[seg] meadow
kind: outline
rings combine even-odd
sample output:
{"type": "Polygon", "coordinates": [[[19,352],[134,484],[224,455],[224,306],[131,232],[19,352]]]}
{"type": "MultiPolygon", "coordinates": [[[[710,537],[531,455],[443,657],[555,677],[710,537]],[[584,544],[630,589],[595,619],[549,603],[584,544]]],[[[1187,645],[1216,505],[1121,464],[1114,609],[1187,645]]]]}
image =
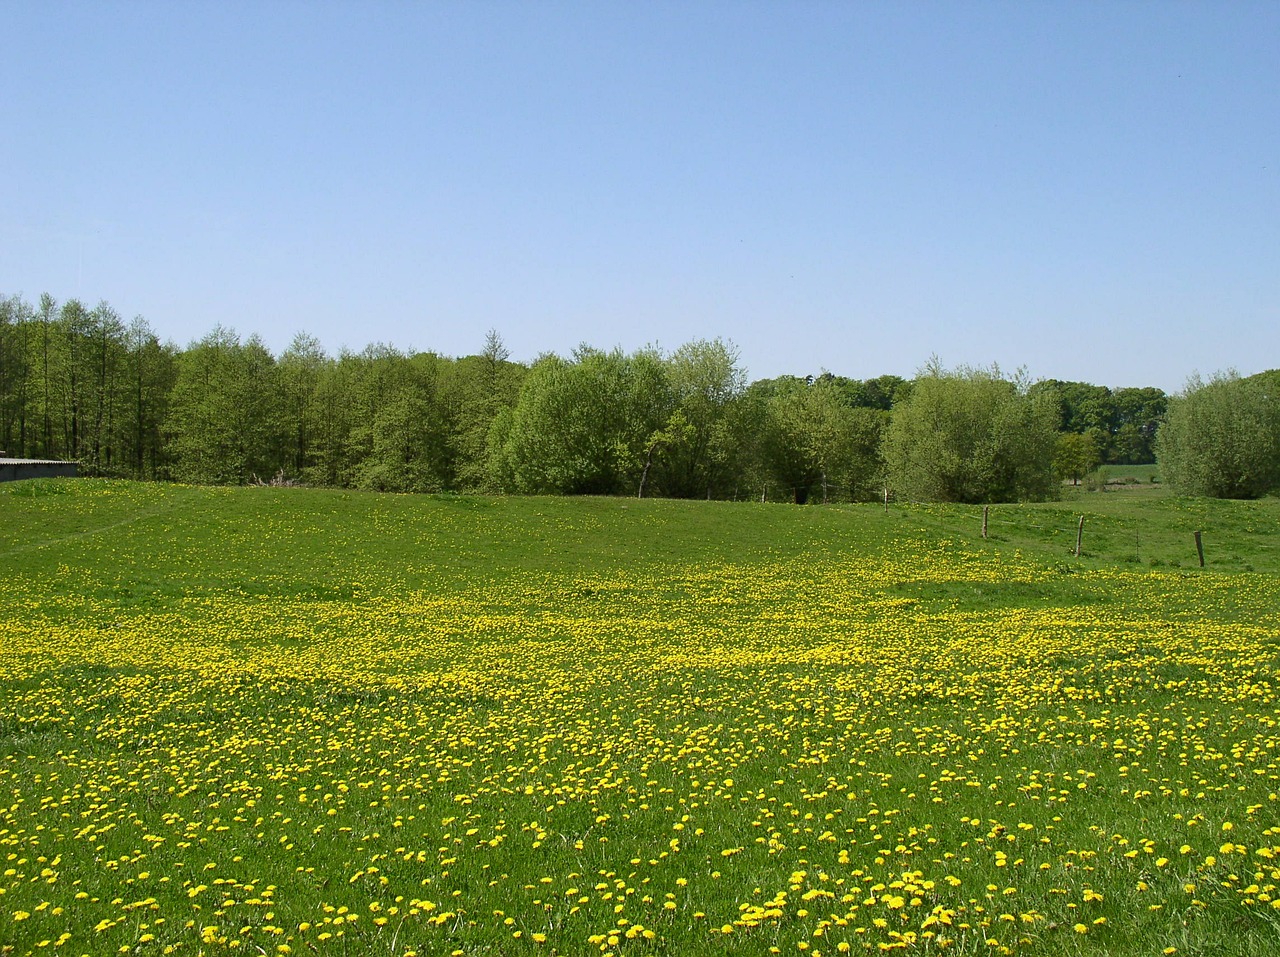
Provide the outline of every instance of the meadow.
{"type": "Polygon", "coordinates": [[[1160,490],[1075,492],[1058,504],[992,507],[985,540],[981,508],[403,496],[271,488],[217,489],[74,480],[0,485],[0,954],[644,955],[759,954],[1274,954],[1280,947],[1280,503],[1180,500],[1160,490]],[[1207,566],[1200,569],[1191,533],[1203,529],[1207,566]],[[1074,555],[1079,516],[1085,515],[1082,556],[1074,555]]]}

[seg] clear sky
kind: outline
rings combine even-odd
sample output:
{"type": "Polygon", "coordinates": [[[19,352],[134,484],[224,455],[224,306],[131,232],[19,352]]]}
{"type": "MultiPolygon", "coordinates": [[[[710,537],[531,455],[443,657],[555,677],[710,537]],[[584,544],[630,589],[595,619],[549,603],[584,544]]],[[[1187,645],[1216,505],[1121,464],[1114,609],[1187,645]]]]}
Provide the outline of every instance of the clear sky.
{"type": "Polygon", "coordinates": [[[674,348],[696,337],[732,339],[751,378],[783,374],[912,375],[926,360],[1027,369],[1031,376],[1179,389],[1189,374],[1236,367],[1243,375],[1280,365],[1280,3],[1203,2],[586,2],[47,2],[0,0],[0,294],[102,300],[183,346],[221,324],[282,350],[298,330],[317,336],[330,352],[381,342],[455,356],[478,352],[492,327],[521,361],[578,345],[674,348]]]}

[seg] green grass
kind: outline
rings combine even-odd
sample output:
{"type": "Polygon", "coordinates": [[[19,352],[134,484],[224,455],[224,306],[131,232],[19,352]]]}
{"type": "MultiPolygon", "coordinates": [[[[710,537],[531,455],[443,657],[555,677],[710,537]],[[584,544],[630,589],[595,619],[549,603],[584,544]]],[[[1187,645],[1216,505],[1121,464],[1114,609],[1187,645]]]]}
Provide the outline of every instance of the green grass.
{"type": "Polygon", "coordinates": [[[1136,486],[1149,486],[1161,483],[1160,470],[1158,464],[1144,464],[1140,465],[1103,465],[1097,471],[1097,478],[1101,484],[1111,486],[1119,485],[1136,486]]]}
{"type": "Polygon", "coordinates": [[[88,481],[43,481],[0,488],[0,953],[667,954],[880,952],[1074,954],[1272,954],[1280,937],[1280,814],[1276,690],[1280,683],[1279,503],[1186,501],[1157,488],[1073,494],[1060,503],[991,507],[984,541],[981,508],[950,506],[795,506],[650,500],[421,497],[290,489],[209,489],[88,481]],[[1208,567],[1198,568],[1192,532],[1202,530],[1208,567]],[[1079,516],[1085,516],[1082,556],[1073,555],[1079,516]]]}

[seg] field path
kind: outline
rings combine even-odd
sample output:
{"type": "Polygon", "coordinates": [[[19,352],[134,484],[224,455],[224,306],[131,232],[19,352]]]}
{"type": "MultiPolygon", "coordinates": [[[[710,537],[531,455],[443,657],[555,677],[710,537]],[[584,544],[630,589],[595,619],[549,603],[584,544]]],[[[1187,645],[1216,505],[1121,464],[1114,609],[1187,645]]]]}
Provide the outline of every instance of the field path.
{"type": "Polygon", "coordinates": [[[155,504],[120,519],[90,528],[75,530],[37,540],[31,540],[0,547],[0,556],[14,555],[46,548],[68,542],[94,537],[135,523],[142,520],[174,512],[185,503],[171,498],[167,498],[155,504]]]}

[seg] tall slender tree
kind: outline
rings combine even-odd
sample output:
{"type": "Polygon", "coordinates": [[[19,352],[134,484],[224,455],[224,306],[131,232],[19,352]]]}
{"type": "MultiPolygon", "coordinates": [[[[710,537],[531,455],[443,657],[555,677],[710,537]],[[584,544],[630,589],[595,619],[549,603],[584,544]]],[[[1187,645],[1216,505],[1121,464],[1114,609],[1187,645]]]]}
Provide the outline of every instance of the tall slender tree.
{"type": "Polygon", "coordinates": [[[296,476],[314,475],[316,435],[320,430],[320,392],[322,378],[330,361],[318,339],[305,333],[298,333],[279,359],[279,373],[281,393],[285,405],[283,416],[287,422],[286,439],[286,460],[290,471],[296,476]]]}
{"type": "Polygon", "coordinates": [[[128,399],[124,404],[122,433],[125,451],[124,456],[132,475],[137,478],[155,479],[167,476],[162,430],[176,378],[176,351],[172,346],[162,345],[149,324],[141,317],[135,317],[125,332],[125,355],[123,381],[127,383],[128,399]]]}
{"type": "Polygon", "coordinates": [[[28,395],[31,375],[28,339],[32,329],[33,309],[19,295],[0,299],[0,449],[12,455],[25,456],[27,451],[27,433],[28,395]]]}
{"type": "Polygon", "coordinates": [[[456,426],[454,445],[457,458],[457,481],[459,488],[469,491],[490,491],[498,489],[492,481],[487,459],[490,435],[496,418],[504,411],[514,408],[525,372],[524,367],[511,361],[510,354],[501,337],[495,330],[489,330],[481,353],[457,360],[451,387],[453,416],[456,426]]]}
{"type": "Polygon", "coordinates": [[[122,393],[117,384],[123,372],[125,352],[125,327],[115,310],[105,302],[100,302],[89,315],[83,344],[86,381],[83,396],[84,417],[81,456],[82,464],[90,474],[110,475],[119,474],[117,458],[121,440],[118,429],[123,419],[121,412],[122,393]]]}

